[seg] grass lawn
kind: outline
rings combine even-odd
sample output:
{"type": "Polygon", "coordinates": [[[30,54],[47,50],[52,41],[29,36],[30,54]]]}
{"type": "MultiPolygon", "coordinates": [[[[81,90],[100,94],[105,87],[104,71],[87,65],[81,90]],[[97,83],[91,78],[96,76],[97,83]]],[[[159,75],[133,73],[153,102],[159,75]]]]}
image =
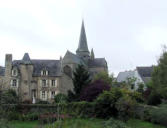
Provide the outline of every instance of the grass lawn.
{"type": "MultiPolygon", "coordinates": [[[[37,121],[33,122],[27,122],[13,121],[9,123],[12,128],[58,128],[56,127],[65,128],[103,128],[103,127],[102,123],[103,125],[104,120],[96,119],[68,119],[70,120],[66,120],[62,122],[55,122],[54,124],[41,127],[42,126],[39,126],[37,121]]],[[[165,127],[149,123],[150,122],[144,122],[140,120],[138,120],[132,119],[127,122],[127,125],[132,128],[165,128],[165,127]]]]}
{"type": "Polygon", "coordinates": [[[165,128],[165,127],[158,125],[153,124],[148,122],[141,121],[141,120],[132,119],[128,121],[127,124],[129,126],[133,128],[165,128]]]}
{"type": "Polygon", "coordinates": [[[38,122],[36,121],[31,122],[27,121],[24,122],[20,121],[13,121],[9,123],[9,126],[12,128],[38,128],[37,125],[38,127],[38,122]]]}

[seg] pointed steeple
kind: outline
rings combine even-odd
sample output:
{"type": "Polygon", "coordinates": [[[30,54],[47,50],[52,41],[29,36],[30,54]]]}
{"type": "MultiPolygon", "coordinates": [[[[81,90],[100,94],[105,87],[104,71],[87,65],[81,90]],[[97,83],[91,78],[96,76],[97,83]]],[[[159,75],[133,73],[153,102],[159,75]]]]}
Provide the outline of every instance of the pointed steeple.
{"type": "Polygon", "coordinates": [[[95,57],[94,52],[92,47],[91,54],[91,59],[94,59],[95,57]]]}
{"type": "Polygon", "coordinates": [[[76,50],[77,55],[84,57],[88,57],[90,53],[88,49],[87,41],[85,29],[84,25],[84,21],[82,21],[82,24],[80,36],[79,43],[77,51],[76,50]]]}
{"type": "Polygon", "coordinates": [[[31,60],[28,53],[25,53],[22,60],[23,64],[32,64],[31,60]]]}

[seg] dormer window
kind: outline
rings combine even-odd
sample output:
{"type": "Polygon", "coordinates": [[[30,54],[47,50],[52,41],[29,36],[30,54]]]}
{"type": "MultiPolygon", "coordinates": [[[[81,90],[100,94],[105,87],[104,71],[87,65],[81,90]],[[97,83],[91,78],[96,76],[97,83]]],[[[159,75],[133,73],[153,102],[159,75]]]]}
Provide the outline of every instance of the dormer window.
{"type": "Polygon", "coordinates": [[[47,76],[48,75],[48,71],[46,70],[42,70],[41,73],[42,76],[47,76]]]}
{"type": "Polygon", "coordinates": [[[12,76],[17,76],[18,74],[18,73],[17,69],[13,69],[12,72],[12,76]]]}

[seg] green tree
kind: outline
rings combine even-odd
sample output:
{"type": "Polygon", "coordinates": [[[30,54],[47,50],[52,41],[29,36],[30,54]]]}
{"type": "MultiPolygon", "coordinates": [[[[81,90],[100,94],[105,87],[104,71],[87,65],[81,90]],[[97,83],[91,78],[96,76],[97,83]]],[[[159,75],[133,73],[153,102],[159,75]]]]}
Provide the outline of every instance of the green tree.
{"type": "Polygon", "coordinates": [[[73,73],[73,80],[72,78],[73,82],[74,88],[73,92],[71,91],[68,92],[68,101],[78,101],[80,97],[81,90],[89,84],[91,80],[90,77],[90,75],[86,68],[82,65],[78,65],[78,66],[74,72],[73,73]]]}
{"type": "Polygon", "coordinates": [[[141,93],[142,95],[144,92],[144,84],[143,83],[139,83],[138,86],[137,92],[141,93]]]}
{"type": "Polygon", "coordinates": [[[163,55],[161,55],[159,60],[158,61],[158,65],[154,67],[154,70],[152,76],[152,90],[154,91],[151,91],[157,94],[155,95],[159,95],[166,99],[167,99],[167,52],[165,46],[162,54],[163,55]]]}
{"type": "Polygon", "coordinates": [[[107,84],[111,85],[112,87],[114,80],[114,75],[112,74],[110,75],[106,72],[102,72],[98,73],[96,76],[95,74],[94,81],[98,80],[102,80],[103,81],[107,84]]]}

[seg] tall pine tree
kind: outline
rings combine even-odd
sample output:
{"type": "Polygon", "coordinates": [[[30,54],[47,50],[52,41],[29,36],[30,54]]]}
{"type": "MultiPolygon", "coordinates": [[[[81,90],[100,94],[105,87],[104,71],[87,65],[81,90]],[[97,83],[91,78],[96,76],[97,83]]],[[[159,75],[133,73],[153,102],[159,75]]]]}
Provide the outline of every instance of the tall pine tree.
{"type": "Polygon", "coordinates": [[[152,75],[152,88],[155,93],[162,96],[163,98],[167,99],[167,52],[165,48],[164,49],[163,54],[161,56],[158,62],[158,66],[154,67],[154,71],[152,75]]]}
{"type": "Polygon", "coordinates": [[[80,97],[81,90],[89,84],[91,80],[90,77],[90,75],[86,68],[82,65],[78,65],[78,66],[74,72],[73,73],[73,82],[74,88],[73,92],[71,91],[68,92],[68,100],[71,101],[78,101],[80,97]]]}

